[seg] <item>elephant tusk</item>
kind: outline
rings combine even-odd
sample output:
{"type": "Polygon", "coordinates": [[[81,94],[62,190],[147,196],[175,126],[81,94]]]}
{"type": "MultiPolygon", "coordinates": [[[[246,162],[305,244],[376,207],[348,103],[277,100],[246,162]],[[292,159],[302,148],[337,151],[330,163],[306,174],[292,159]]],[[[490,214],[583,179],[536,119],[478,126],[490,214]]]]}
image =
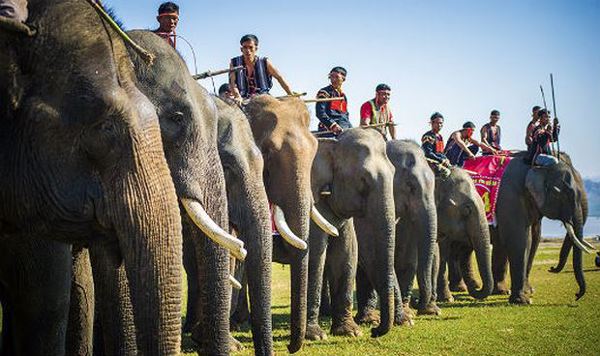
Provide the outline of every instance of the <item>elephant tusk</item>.
{"type": "Polygon", "coordinates": [[[200,229],[212,240],[219,245],[225,248],[240,261],[244,261],[247,254],[247,252],[244,248],[244,242],[230,235],[212,220],[198,201],[189,199],[182,198],[181,200],[182,204],[190,218],[196,225],[200,229]]]}
{"type": "Polygon", "coordinates": [[[284,214],[280,207],[276,205],[273,205],[274,217],[274,221],[277,229],[281,235],[283,239],[293,246],[301,250],[306,250],[308,246],[306,242],[299,238],[292,232],[285,219],[284,214]]]}
{"type": "Polygon", "coordinates": [[[594,250],[596,250],[596,248],[584,239],[582,237],[582,240],[581,240],[584,245],[588,248],[594,250]]]}
{"type": "Polygon", "coordinates": [[[451,205],[456,206],[457,206],[456,202],[452,199],[450,197],[449,201],[451,205]]]}
{"type": "Polygon", "coordinates": [[[576,236],[573,227],[570,223],[564,223],[563,221],[563,226],[564,224],[566,231],[567,229],[567,234],[571,239],[575,246],[576,246],[581,250],[589,254],[591,253],[581,242],[576,236]]]}
{"type": "Polygon", "coordinates": [[[311,210],[311,217],[314,222],[324,231],[329,235],[336,237],[338,237],[339,233],[336,227],[324,218],[316,208],[314,205],[311,210]]]}
{"type": "Polygon", "coordinates": [[[233,288],[235,288],[237,290],[241,290],[242,288],[242,286],[240,282],[236,280],[234,276],[230,275],[229,276],[229,280],[233,288]]]}
{"type": "Polygon", "coordinates": [[[561,189],[556,186],[553,186],[553,188],[557,193],[561,193],[561,189]]]}

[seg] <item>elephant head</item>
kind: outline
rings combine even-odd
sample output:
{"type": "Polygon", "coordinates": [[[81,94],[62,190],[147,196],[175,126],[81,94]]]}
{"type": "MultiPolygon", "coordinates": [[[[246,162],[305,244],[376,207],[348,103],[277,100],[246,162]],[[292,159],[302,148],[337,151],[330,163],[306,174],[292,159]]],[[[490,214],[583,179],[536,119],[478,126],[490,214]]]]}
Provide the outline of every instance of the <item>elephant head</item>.
{"type": "Polygon", "coordinates": [[[450,239],[453,244],[462,248],[459,253],[461,270],[467,284],[469,294],[476,299],[483,299],[490,295],[493,289],[493,279],[491,267],[491,254],[490,235],[483,202],[479,196],[472,180],[466,172],[459,168],[453,168],[448,178],[437,177],[435,192],[438,217],[438,240],[450,239]],[[476,289],[476,284],[471,277],[470,264],[471,248],[475,251],[476,258],[483,286],[480,290],[476,289]]]}
{"type": "MultiPolygon", "coordinates": [[[[589,253],[592,247],[583,238],[583,228],[587,218],[588,208],[588,201],[582,179],[578,171],[574,168],[568,155],[561,153],[561,161],[555,165],[544,167],[532,167],[527,173],[525,183],[526,189],[531,198],[531,206],[542,215],[550,219],[559,220],[563,223],[567,231],[567,236],[572,244],[577,247],[573,249],[573,264],[575,276],[580,290],[576,293],[577,300],[585,294],[586,286],[582,268],[582,251],[589,253]]],[[[566,257],[568,249],[565,253],[560,253],[566,257]]]]}
{"type": "Polygon", "coordinates": [[[247,117],[236,105],[231,105],[218,98],[214,98],[218,111],[219,152],[224,169],[228,201],[230,223],[243,241],[248,251],[248,255],[245,261],[245,268],[247,277],[251,310],[251,321],[256,355],[272,355],[271,278],[272,234],[268,199],[263,182],[263,170],[264,164],[262,155],[255,143],[247,117]]]}
{"type": "Polygon", "coordinates": [[[320,138],[318,152],[312,169],[312,183],[315,200],[325,199],[331,210],[337,217],[346,219],[353,218],[358,242],[358,262],[377,292],[380,299],[381,317],[381,324],[372,330],[372,337],[386,334],[393,325],[394,313],[394,265],[395,219],[393,192],[394,167],[387,157],[385,142],[379,132],[372,129],[356,128],[344,131],[337,140],[320,138]],[[321,194],[325,189],[329,195],[321,194]]]}
{"type": "Polygon", "coordinates": [[[0,169],[3,173],[0,186],[0,226],[21,237],[25,235],[87,245],[99,243],[113,246],[116,258],[123,260],[130,286],[138,348],[145,355],[171,354],[180,353],[181,267],[181,228],[175,191],[163,152],[158,121],[152,103],[138,90],[133,68],[123,41],[86,1],[29,1],[29,22],[38,29],[35,37],[14,37],[0,31],[0,64],[0,102],[10,103],[0,122],[0,169]],[[94,239],[98,230],[116,238],[100,241],[94,239]]]}
{"type": "MultiPolygon", "coordinates": [[[[395,140],[387,142],[387,155],[395,167],[394,184],[394,196],[396,215],[399,219],[399,224],[396,228],[397,238],[397,251],[399,246],[411,246],[410,242],[398,241],[399,237],[416,241],[417,259],[417,274],[420,296],[420,304],[419,309],[423,309],[430,300],[432,295],[432,270],[434,249],[437,239],[437,215],[434,192],[435,188],[435,177],[426,160],[422,149],[414,141],[404,140],[395,140]]],[[[409,292],[402,289],[403,297],[408,297],[403,294],[409,292]]],[[[414,273],[407,277],[412,281],[414,273]]],[[[396,260],[401,257],[399,253],[395,256],[396,260]]],[[[405,260],[398,263],[407,263],[405,260]]],[[[406,251],[401,256],[406,256],[406,251]]],[[[408,283],[409,288],[413,283],[408,283]]],[[[405,283],[400,283],[401,287],[405,283]]]]}
{"type": "Polygon", "coordinates": [[[190,295],[191,303],[195,303],[201,319],[194,319],[196,315],[189,316],[200,323],[192,335],[204,352],[212,353],[227,353],[229,342],[229,303],[231,292],[229,277],[229,252],[239,259],[245,259],[246,252],[241,241],[228,234],[223,228],[228,228],[227,206],[224,175],[217,146],[217,108],[211,96],[194,81],[181,57],[163,39],[148,31],[130,31],[129,36],[156,56],[153,66],[148,66],[139,59],[135,59],[136,73],[142,90],[154,104],[159,118],[165,154],[182,208],[181,215],[186,246],[190,243],[195,254],[195,263],[198,273],[192,272],[200,287],[198,297],[190,295]]]}
{"type": "Polygon", "coordinates": [[[278,220],[283,214],[289,228],[278,225],[279,232],[296,246],[287,248],[291,267],[291,341],[288,348],[291,353],[299,350],[304,340],[306,327],[307,305],[308,252],[299,248],[305,247],[308,240],[310,218],[313,204],[311,189],[311,168],[317,148],[317,140],[309,133],[309,114],[305,104],[297,98],[290,98],[279,100],[264,94],[253,98],[245,107],[255,141],[261,152],[264,160],[263,179],[269,201],[275,206],[275,219],[278,220]]]}

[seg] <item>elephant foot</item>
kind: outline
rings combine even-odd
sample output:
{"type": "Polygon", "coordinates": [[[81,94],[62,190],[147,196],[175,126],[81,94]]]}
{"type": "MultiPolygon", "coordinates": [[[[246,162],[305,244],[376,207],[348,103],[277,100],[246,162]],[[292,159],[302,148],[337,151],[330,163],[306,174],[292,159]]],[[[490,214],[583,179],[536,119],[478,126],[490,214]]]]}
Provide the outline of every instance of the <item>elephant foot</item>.
{"type": "Polygon", "coordinates": [[[437,302],[454,302],[454,298],[450,290],[451,289],[446,288],[438,292],[436,299],[437,302]]]}
{"type": "Polygon", "coordinates": [[[311,324],[307,324],[305,338],[309,340],[326,340],[327,338],[327,334],[321,328],[317,323],[309,323],[311,324]]]}
{"type": "Polygon", "coordinates": [[[244,323],[243,322],[239,322],[236,320],[232,320],[234,319],[230,320],[230,331],[242,331],[244,327],[244,323]]]}
{"type": "Polygon", "coordinates": [[[496,283],[496,284],[493,289],[492,294],[493,295],[509,295],[510,293],[510,292],[505,283],[496,283]]]}
{"type": "Polygon", "coordinates": [[[415,317],[414,313],[413,312],[411,308],[410,310],[408,303],[402,305],[402,313],[398,315],[397,313],[395,316],[394,321],[394,325],[401,326],[413,326],[414,324],[413,318],[415,317]]]}
{"type": "Polygon", "coordinates": [[[532,303],[532,302],[531,298],[522,293],[516,294],[511,294],[509,298],[509,303],[513,304],[522,305],[528,305],[532,303]]]}
{"type": "Polygon", "coordinates": [[[467,292],[468,290],[466,284],[462,280],[457,284],[451,284],[449,287],[450,291],[455,292],[467,292]]]}
{"type": "Polygon", "coordinates": [[[229,337],[229,344],[230,352],[238,352],[244,350],[244,345],[243,347],[242,343],[237,340],[231,335],[229,337]]]}
{"type": "Polygon", "coordinates": [[[598,252],[596,258],[595,256],[594,262],[596,266],[596,267],[600,267],[600,252],[598,252]]]}
{"type": "Polygon", "coordinates": [[[342,336],[358,337],[362,335],[362,331],[358,325],[354,321],[351,317],[347,318],[341,322],[333,322],[331,329],[331,335],[342,336]]]}
{"type": "Polygon", "coordinates": [[[431,302],[426,305],[426,306],[418,308],[417,313],[417,315],[434,315],[438,316],[441,315],[441,310],[435,303],[431,302]]]}
{"type": "Polygon", "coordinates": [[[524,291],[524,293],[530,296],[532,296],[534,294],[535,290],[529,283],[525,288],[524,291]]]}
{"type": "Polygon", "coordinates": [[[357,324],[362,325],[372,325],[374,326],[379,325],[380,321],[380,316],[378,311],[370,308],[358,313],[357,314],[354,318],[354,320],[357,324]]]}

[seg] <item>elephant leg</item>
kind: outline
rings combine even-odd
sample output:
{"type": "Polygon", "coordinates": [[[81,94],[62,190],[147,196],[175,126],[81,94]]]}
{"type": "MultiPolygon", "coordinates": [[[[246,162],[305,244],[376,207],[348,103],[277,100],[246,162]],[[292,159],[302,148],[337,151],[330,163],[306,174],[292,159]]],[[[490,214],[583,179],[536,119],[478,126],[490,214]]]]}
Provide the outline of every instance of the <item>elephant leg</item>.
{"type": "Polygon", "coordinates": [[[12,320],[13,316],[12,315],[13,311],[8,299],[7,294],[4,290],[3,285],[0,280],[0,302],[2,313],[2,321],[1,319],[2,331],[0,337],[0,356],[8,356],[16,354],[13,348],[12,341],[14,336],[12,332],[12,320]]]}
{"type": "Polygon", "coordinates": [[[402,299],[402,303],[405,304],[409,303],[412,294],[412,290],[417,268],[417,254],[418,252],[415,245],[411,243],[410,235],[407,233],[408,229],[407,225],[401,222],[396,225],[396,241],[394,261],[394,267],[402,299]]]}
{"type": "Polygon", "coordinates": [[[508,254],[511,277],[511,294],[508,302],[515,304],[530,304],[531,300],[525,293],[524,289],[527,279],[526,272],[527,266],[527,262],[531,245],[530,226],[523,227],[513,225],[501,226],[500,232],[503,241],[508,241],[505,237],[511,236],[508,254]]]}
{"type": "MultiPolygon", "coordinates": [[[[331,300],[329,290],[329,284],[326,278],[323,278],[320,303],[319,314],[321,316],[331,316],[331,300]]],[[[328,274],[324,271],[324,277],[328,274]]]]}
{"type": "Polygon", "coordinates": [[[447,240],[439,243],[440,257],[438,273],[437,282],[437,301],[444,302],[453,302],[454,299],[450,290],[449,285],[448,279],[446,275],[448,263],[449,255],[449,250],[450,246],[447,240]]]}
{"type": "Polygon", "coordinates": [[[73,276],[71,286],[71,295],[67,333],[66,350],[66,355],[87,356],[91,356],[93,352],[93,334],[94,312],[94,290],[89,253],[88,249],[77,246],[74,246],[72,251],[73,257],[73,276]]]}
{"type": "Polygon", "coordinates": [[[328,237],[320,228],[313,223],[311,223],[309,238],[309,267],[307,305],[307,324],[305,337],[310,340],[323,340],[327,338],[326,334],[319,325],[319,315],[321,291],[323,286],[325,266],[325,261],[327,254],[328,237]]]}
{"type": "MultiPolygon", "coordinates": [[[[250,315],[248,303],[248,290],[247,275],[245,272],[243,267],[240,267],[243,278],[241,279],[242,289],[236,293],[232,293],[232,309],[233,313],[230,319],[230,326],[231,330],[240,330],[242,326],[250,320],[250,315]],[[235,298],[238,301],[234,303],[235,298]],[[234,297],[237,293],[237,298],[234,297]]],[[[235,274],[238,276],[238,273],[235,274]]]]}
{"type": "Polygon", "coordinates": [[[541,220],[533,223],[531,229],[531,245],[527,265],[527,272],[526,276],[527,278],[526,283],[525,292],[531,296],[534,292],[534,289],[529,279],[530,274],[533,264],[534,259],[541,239],[541,220]]]}
{"type": "Polygon", "coordinates": [[[508,259],[507,253],[505,247],[499,237],[498,231],[498,227],[490,227],[490,236],[493,247],[492,252],[492,268],[494,283],[494,288],[492,294],[499,295],[508,295],[509,291],[506,280],[507,275],[508,259]]]}
{"type": "Polygon", "coordinates": [[[187,310],[183,327],[183,332],[186,333],[190,332],[200,319],[198,306],[199,296],[198,271],[196,263],[196,252],[194,243],[184,235],[183,242],[183,264],[187,277],[188,294],[187,303],[187,310]]]}
{"type": "Polygon", "coordinates": [[[356,275],[356,294],[358,311],[354,319],[357,324],[371,324],[378,325],[380,321],[379,314],[376,309],[377,307],[377,296],[375,291],[366,274],[362,268],[358,265],[356,275]]]}
{"type": "Polygon", "coordinates": [[[102,345],[103,354],[110,356],[117,355],[137,355],[136,331],[133,310],[126,273],[118,248],[115,244],[98,244],[90,247],[89,251],[93,269],[94,288],[96,297],[96,318],[101,332],[94,331],[94,337],[101,339],[94,342],[95,346],[94,354],[100,352],[98,345],[102,345]]]}
{"type": "Polygon", "coordinates": [[[432,293],[430,300],[426,304],[420,301],[418,306],[417,315],[441,315],[441,309],[436,305],[437,295],[436,291],[437,289],[437,280],[439,272],[440,256],[439,244],[434,242],[433,246],[432,267],[431,275],[432,293]]]}
{"type": "Polygon", "coordinates": [[[8,315],[2,319],[7,321],[8,325],[2,325],[9,331],[3,337],[3,353],[12,356],[45,355],[64,355],[66,351],[65,344],[69,309],[72,271],[72,260],[71,249],[69,245],[52,241],[37,240],[19,236],[14,238],[8,238],[0,247],[0,272],[2,272],[3,292],[2,301],[8,315]]]}
{"type": "Polygon", "coordinates": [[[326,260],[332,305],[332,322],[331,331],[332,335],[359,336],[362,334],[360,327],[354,321],[352,315],[353,293],[353,286],[356,276],[356,271],[358,260],[358,248],[356,236],[353,223],[349,222],[339,230],[340,234],[338,237],[330,239],[327,249],[327,256],[326,260]]]}
{"type": "Polygon", "coordinates": [[[448,262],[448,275],[449,287],[450,291],[455,292],[467,292],[467,287],[463,278],[469,278],[469,276],[464,276],[462,275],[459,263],[460,256],[461,254],[458,246],[454,246],[454,244],[450,243],[450,252],[448,262]]]}

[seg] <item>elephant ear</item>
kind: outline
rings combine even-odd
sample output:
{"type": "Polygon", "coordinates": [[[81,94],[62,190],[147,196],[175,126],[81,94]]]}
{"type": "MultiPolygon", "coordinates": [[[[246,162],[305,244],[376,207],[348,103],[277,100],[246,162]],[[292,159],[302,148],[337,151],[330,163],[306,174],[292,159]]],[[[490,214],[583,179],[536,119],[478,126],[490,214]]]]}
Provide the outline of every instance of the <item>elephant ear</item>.
{"type": "Polygon", "coordinates": [[[326,190],[333,182],[334,163],[335,151],[338,144],[337,140],[322,138],[318,140],[318,149],[313,164],[311,174],[311,185],[315,203],[319,201],[321,196],[321,192],[325,189],[326,190]]]}
{"type": "Polygon", "coordinates": [[[544,204],[546,196],[545,181],[546,173],[546,169],[542,168],[531,168],[527,174],[526,179],[525,185],[527,189],[536,202],[537,207],[541,210],[544,204]]]}

